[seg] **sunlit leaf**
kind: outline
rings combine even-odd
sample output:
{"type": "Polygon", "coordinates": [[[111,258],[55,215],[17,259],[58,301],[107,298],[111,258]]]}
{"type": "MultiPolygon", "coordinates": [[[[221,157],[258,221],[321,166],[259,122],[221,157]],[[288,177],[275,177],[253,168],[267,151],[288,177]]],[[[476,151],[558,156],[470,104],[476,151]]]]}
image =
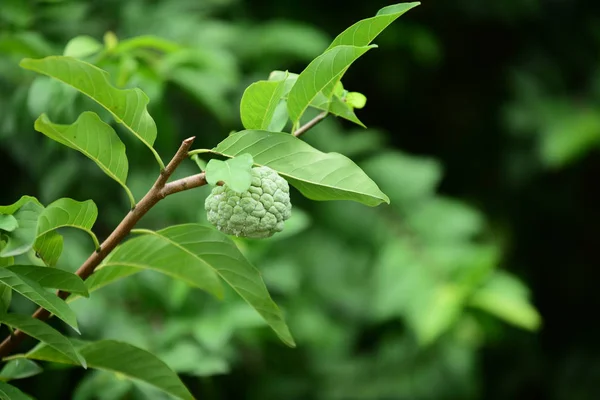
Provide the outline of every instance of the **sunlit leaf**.
{"type": "MultiPolygon", "coordinates": [[[[54,294],[48,291],[34,280],[36,276],[28,277],[22,276],[8,268],[0,268],[0,281],[30,300],[52,313],[78,331],[76,315],[64,301],[54,294]]],[[[39,267],[43,269],[48,267],[39,267]]]]}
{"type": "Polygon", "coordinates": [[[41,59],[25,59],[19,64],[24,68],[49,76],[73,87],[88,96],[102,106],[113,115],[117,122],[121,123],[151,150],[163,169],[164,165],[153,147],[157,132],[156,124],[146,108],[149,101],[148,97],[139,89],[117,89],[110,83],[108,73],[91,64],[71,57],[59,56],[52,56],[41,59]]]}
{"type": "Polygon", "coordinates": [[[376,46],[349,46],[344,45],[337,46],[327,51],[312,61],[298,77],[288,96],[288,112],[293,123],[297,124],[304,112],[319,93],[321,93],[327,98],[331,97],[337,83],[348,68],[353,62],[369,50],[376,46]]]}
{"type": "Polygon", "coordinates": [[[337,46],[343,45],[362,46],[369,45],[375,37],[376,37],[394,21],[400,16],[409,10],[419,5],[421,2],[413,2],[411,3],[401,3],[387,6],[379,10],[375,17],[364,19],[352,25],[336,37],[327,50],[329,50],[337,46]]]}
{"type": "Polygon", "coordinates": [[[99,247],[98,240],[95,235],[91,230],[97,217],[98,211],[94,202],[90,200],[79,202],[69,198],[63,198],[57,200],[46,207],[39,216],[37,236],[42,236],[56,229],[66,227],[71,227],[83,230],[90,235],[97,250],[99,247]]]}
{"type": "Polygon", "coordinates": [[[378,187],[356,164],[346,157],[337,153],[322,153],[305,142],[289,134],[263,131],[248,130],[232,134],[219,144],[212,152],[230,157],[234,157],[240,154],[249,153],[254,157],[254,162],[259,165],[265,165],[275,170],[285,178],[305,196],[314,200],[354,200],[370,206],[375,206],[383,202],[389,203],[389,199],[378,187]]]}
{"type": "Polygon", "coordinates": [[[357,92],[350,92],[345,96],[346,102],[347,104],[353,108],[357,108],[359,109],[363,108],[366,104],[367,98],[366,100],[366,96],[361,93],[357,92]]]}
{"type": "Polygon", "coordinates": [[[31,249],[36,239],[38,218],[43,209],[37,200],[24,196],[16,203],[11,206],[0,207],[0,213],[4,213],[3,208],[6,214],[11,214],[17,221],[19,227],[10,232],[6,232],[7,243],[0,252],[0,257],[7,257],[14,256],[25,253],[31,249]]]}
{"type": "Polygon", "coordinates": [[[88,290],[82,279],[78,276],[72,273],[56,268],[50,268],[41,266],[27,265],[15,265],[4,268],[11,271],[21,277],[35,282],[45,288],[56,289],[78,294],[88,297],[88,290]]]}
{"type": "Polygon", "coordinates": [[[234,191],[240,193],[247,191],[251,187],[252,178],[251,171],[253,163],[253,157],[249,154],[242,154],[234,158],[223,161],[215,159],[210,160],[206,167],[206,179],[208,184],[215,185],[220,181],[224,182],[226,185],[234,191]]]}
{"type": "Polygon", "coordinates": [[[11,232],[18,228],[18,222],[14,216],[10,215],[8,215],[0,214],[0,230],[6,231],[7,232],[11,232]]]}
{"type": "Polygon", "coordinates": [[[25,359],[16,359],[8,361],[0,371],[0,381],[8,381],[18,379],[22,379],[37,375],[44,371],[38,364],[31,360],[25,359]]]}
{"type": "Polygon", "coordinates": [[[80,152],[93,161],[110,177],[119,183],[126,191],[131,201],[134,197],[126,185],[128,170],[128,162],[125,151],[125,147],[114,130],[109,125],[105,123],[94,112],[83,112],[72,125],[61,125],[52,123],[44,113],[34,122],[35,129],[52,139],[62,144],[80,152]]]}
{"type": "Polygon", "coordinates": [[[0,400],[31,400],[33,398],[27,395],[17,388],[13,386],[6,383],[0,381],[0,400]]]}
{"type": "Polygon", "coordinates": [[[0,314],[0,322],[19,330],[47,345],[54,349],[59,353],[65,356],[77,365],[81,365],[85,368],[87,367],[85,359],[79,353],[68,339],[59,332],[42,321],[25,315],[13,314],[0,314]]]}
{"type": "MultiPolygon", "coordinates": [[[[90,343],[76,341],[80,353],[85,359],[89,367],[119,374],[130,379],[142,381],[180,399],[193,400],[194,398],[177,375],[161,360],[151,353],[127,343],[111,340],[104,340],[90,343]]],[[[24,356],[29,359],[74,364],[72,359],[67,359],[48,346],[38,346],[24,356]]]]}
{"type": "Polygon", "coordinates": [[[243,125],[247,129],[260,129],[264,130],[268,129],[272,121],[277,107],[284,93],[286,75],[283,79],[276,81],[272,80],[266,81],[259,81],[252,84],[244,91],[240,106],[240,113],[243,125]]]}

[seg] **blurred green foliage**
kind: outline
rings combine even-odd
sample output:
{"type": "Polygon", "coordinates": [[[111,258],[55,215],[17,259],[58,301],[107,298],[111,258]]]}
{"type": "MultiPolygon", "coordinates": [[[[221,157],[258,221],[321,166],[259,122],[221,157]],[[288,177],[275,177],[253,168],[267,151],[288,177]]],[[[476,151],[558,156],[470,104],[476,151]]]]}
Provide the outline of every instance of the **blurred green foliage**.
{"type": "MultiPolygon", "coordinates": [[[[596,152],[600,141],[598,57],[590,58],[600,41],[592,11],[578,32],[585,38],[572,50],[555,36],[555,13],[577,12],[567,6],[536,0],[493,3],[464,0],[451,3],[426,2],[412,17],[396,23],[379,41],[380,47],[345,80],[345,87],[365,93],[369,101],[357,114],[371,129],[357,129],[337,120],[326,120],[306,135],[305,140],[321,150],[343,153],[358,163],[391,198],[391,205],[373,208],[347,202],[309,203],[293,192],[293,216],[283,233],[263,241],[236,240],[240,248],[259,269],[286,316],[299,348],[285,349],[252,309],[231,294],[222,302],[158,274],[142,273],[73,303],[83,332],[91,339],[120,339],[153,351],[179,373],[198,398],[379,399],[465,399],[526,398],[593,399],[598,388],[595,374],[599,364],[576,345],[563,366],[549,371],[559,379],[541,378],[543,364],[552,356],[542,356],[536,333],[521,334],[515,327],[536,331],[542,319],[530,302],[529,288],[514,273],[535,281],[537,290],[546,276],[534,268],[537,255],[548,247],[543,232],[529,227],[540,221],[530,217],[537,207],[547,207],[550,217],[571,204],[556,193],[558,206],[543,206],[555,197],[555,183],[539,188],[539,178],[574,168],[596,152]],[[519,240],[524,234],[541,236],[540,243],[519,260],[519,240]],[[476,59],[478,46],[491,48],[505,65],[493,65],[476,59]],[[535,23],[539,31],[530,35],[527,25],[535,23]],[[524,198],[529,209],[513,205],[524,198]],[[510,192],[525,187],[539,192],[510,192]],[[547,44],[537,36],[551,35],[547,44]]],[[[22,193],[34,195],[46,204],[65,194],[79,200],[91,198],[99,205],[98,236],[103,239],[127,211],[128,200],[115,185],[82,156],[49,141],[33,130],[33,120],[46,111],[54,122],[72,123],[82,110],[103,111],[65,86],[18,68],[20,59],[64,53],[83,57],[108,70],[117,86],[142,88],[151,98],[150,111],[158,124],[157,150],[170,155],[184,137],[197,136],[196,147],[209,147],[241,126],[237,112],[244,87],[275,69],[297,71],[327,47],[334,33],[377,9],[373,3],[341,7],[339,3],[279,1],[276,5],[238,0],[166,1],[2,0],[0,22],[0,170],[13,180],[0,191],[0,204],[10,204],[22,193]]],[[[83,378],[72,370],[56,369],[17,382],[42,399],[159,399],[161,395],[112,373],[96,372],[83,378]]],[[[142,220],[142,227],[157,229],[176,223],[205,220],[202,205],[209,189],[202,188],[165,199],[142,220]]],[[[153,182],[157,167],[141,145],[124,137],[131,166],[129,185],[138,199],[153,182]]],[[[74,271],[94,248],[83,232],[65,232],[66,246],[59,265],[74,271]]],[[[198,170],[189,162],[176,173],[180,177],[198,170]]],[[[26,313],[26,303],[15,298],[13,308],[26,313]]],[[[552,289],[563,284],[563,274],[554,278],[552,289]]],[[[558,31],[565,32],[574,26],[565,21],[558,31]]],[[[599,8],[579,0],[579,7],[599,8]]]]}

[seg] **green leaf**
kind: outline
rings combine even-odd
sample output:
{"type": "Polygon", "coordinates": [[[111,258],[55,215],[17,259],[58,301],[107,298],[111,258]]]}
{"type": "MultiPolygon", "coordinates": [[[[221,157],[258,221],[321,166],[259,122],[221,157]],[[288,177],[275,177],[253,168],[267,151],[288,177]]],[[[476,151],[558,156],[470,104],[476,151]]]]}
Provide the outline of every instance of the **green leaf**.
{"type": "Polygon", "coordinates": [[[284,93],[286,76],[284,78],[277,81],[272,80],[264,81],[259,81],[252,84],[244,91],[240,106],[240,113],[243,125],[247,129],[260,129],[264,130],[268,129],[272,121],[278,105],[284,93]]]}
{"type": "Polygon", "coordinates": [[[41,59],[23,59],[20,64],[21,67],[49,76],[75,88],[95,101],[112,114],[117,122],[121,123],[151,150],[160,166],[164,170],[164,165],[160,157],[153,147],[157,134],[156,124],[148,112],[147,107],[149,100],[146,94],[137,88],[120,90],[114,87],[109,80],[109,74],[93,65],[71,57],[59,56],[51,56],[41,59]]]}
{"type": "Polygon", "coordinates": [[[29,202],[33,202],[41,207],[43,207],[42,205],[35,197],[29,196],[24,195],[16,202],[11,205],[5,206],[0,206],[0,214],[11,215],[15,213],[18,210],[25,204],[29,202]]]}
{"type": "Polygon", "coordinates": [[[8,215],[0,214],[0,230],[3,230],[7,232],[11,232],[18,228],[18,222],[14,216],[10,215],[8,215]]]}
{"type": "MultiPolygon", "coordinates": [[[[7,312],[10,306],[12,299],[12,289],[4,283],[0,283],[0,313],[5,312],[3,313],[7,312]]],[[[1,262],[0,265],[1,267],[1,262]]]]}
{"type": "MultiPolygon", "coordinates": [[[[105,260],[101,265],[100,271],[117,267],[121,268],[125,267],[127,271],[126,276],[134,273],[131,268],[136,268],[140,271],[146,269],[154,270],[186,282],[191,285],[205,290],[219,298],[223,296],[221,283],[213,269],[207,268],[207,264],[202,255],[191,252],[179,243],[168,240],[160,236],[154,236],[144,235],[144,236],[131,239],[116,248],[105,260]]],[[[117,275],[121,275],[120,271],[117,275]]]]}
{"type": "Polygon", "coordinates": [[[240,193],[247,191],[251,187],[252,178],[251,171],[253,163],[253,159],[251,155],[246,153],[224,161],[213,159],[209,161],[206,167],[206,179],[207,183],[214,186],[220,181],[223,182],[234,191],[240,193]]]}
{"type": "MultiPolygon", "coordinates": [[[[89,367],[96,369],[117,373],[130,379],[142,381],[180,399],[188,399],[193,400],[194,398],[177,375],[161,360],[151,353],[127,343],[111,340],[103,340],[98,342],[79,344],[78,349],[87,362],[89,367]]],[[[24,356],[30,359],[73,364],[73,359],[66,359],[52,349],[46,346],[38,346],[24,356]]]]}
{"type": "Polygon", "coordinates": [[[366,105],[366,100],[367,102],[366,96],[361,93],[357,92],[349,92],[346,96],[346,103],[352,107],[352,108],[356,108],[361,109],[366,105]]]}
{"type": "Polygon", "coordinates": [[[387,6],[379,10],[375,17],[369,18],[359,21],[348,28],[336,37],[328,48],[328,50],[340,45],[363,46],[367,46],[385,29],[400,16],[409,10],[419,5],[421,2],[413,2],[411,3],[401,3],[387,6]]]}
{"type": "Polygon", "coordinates": [[[37,256],[48,266],[51,267],[55,266],[59,259],[63,249],[63,237],[55,231],[51,231],[41,236],[38,236],[33,246],[37,256]]]}
{"type": "Polygon", "coordinates": [[[0,400],[32,400],[32,397],[25,394],[17,388],[4,382],[0,382],[0,400]]]}
{"type": "Polygon", "coordinates": [[[64,145],[80,152],[93,161],[110,177],[119,183],[125,190],[133,206],[134,202],[132,193],[126,185],[128,170],[128,162],[125,151],[125,146],[121,141],[116,133],[109,125],[105,123],[94,112],[83,112],[72,125],[61,125],[52,123],[44,113],[36,120],[34,125],[35,129],[50,138],[64,145]]]}
{"type": "MultiPolygon", "coordinates": [[[[12,214],[18,223],[18,228],[12,231],[6,233],[7,240],[7,244],[0,252],[0,257],[7,257],[19,255],[25,253],[31,249],[36,239],[38,218],[43,209],[37,200],[30,200],[30,198],[24,196],[16,204],[23,204],[12,214]]],[[[0,213],[2,213],[2,209],[9,210],[14,210],[13,206],[0,207],[0,213]]]]}
{"type": "Polygon", "coordinates": [[[94,38],[90,36],[84,35],[73,37],[69,42],[68,42],[64,50],[63,55],[66,56],[78,58],[83,58],[88,57],[97,53],[103,49],[103,44],[94,38]]]}
{"type": "Polygon", "coordinates": [[[79,202],[69,198],[63,198],[57,200],[46,207],[40,215],[38,223],[38,236],[42,236],[58,228],[69,227],[80,229],[88,233],[91,237],[97,250],[100,246],[98,240],[95,235],[91,230],[96,220],[98,212],[97,207],[91,199],[83,202],[79,202]]]}
{"type": "MultiPolygon", "coordinates": [[[[157,232],[142,230],[135,231],[146,235],[128,241],[116,249],[98,272],[110,273],[110,268],[126,268],[124,274],[135,273],[131,268],[153,269],[186,281],[203,289],[209,288],[211,293],[221,294],[220,282],[216,280],[208,286],[204,276],[213,277],[219,276],[224,280],[263,317],[285,344],[295,346],[294,341],[279,309],[272,300],[261,277],[260,272],[247,261],[231,239],[224,234],[212,228],[196,224],[184,224],[170,227],[157,232]]],[[[97,283],[107,283],[109,276],[104,275],[97,283]]],[[[118,276],[120,273],[113,273],[112,277],[118,276]]]]}
{"type": "Polygon", "coordinates": [[[372,45],[370,46],[337,46],[327,51],[312,61],[298,77],[288,96],[288,111],[292,122],[296,125],[305,111],[313,100],[321,93],[327,98],[331,98],[336,85],[349,66],[357,59],[368,51],[376,46],[372,45]]]}
{"type": "Polygon", "coordinates": [[[8,381],[18,379],[22,379],[37,375],[44,371],[38,364],[33,361],[26,359],[14,359],[16,360],[11,360],[7,363],[4,366],[0,372],[0,381],[8,381]]]}
{"type": "MultiPolygon", "coordinates": [[[[309,106],[332,114],[338,117],[343,118],[364,127],[366,126],[357,118],[352,107],[341,98],[342,93],[338,92],[334,90],[334,95],[328,98],[322,91],[312,100],[309,106]]],[[[299,75],[285,71],[276,70],[271,72],[268,80],[280,80],[285,78],[285,84],[283,98],[277,107],[271,124],[267,130],[274,132],[278,132],[282,131],[289,117],[287,110],[287,97],[291,89],[294,85],[299,75]]],[[[343,88],[342,84],[338,81],[335,89],[343,88]]]]}
{"type": "Polygon", "coordinates": [[[25,315],[13,314],[0,314],[0,322],[1,322],[15,329],[21,330],[28,335],[46,344],[68,358],[77,365],[81,365],[87,369],[86,361],[79,353],[68,339],[56,330],[40,320],[25,315]]]}
{"type": "Polygon", "coordinates": [[[356,164],[346,157],[337,153],[322,153],[303,141],[291,135],[284,133],[249,130],[232,134],[211,151],[216,154],[232,157],[249,152],[253,156],[255,164],[267,166],[275,170],[285,178],[305,196],[313,200],[351,200],[360,202],[369,206],[375,206],[384,202],[389,203],[389,199],[378,187],[356,164]]]}
{"type": "Polygon", "coordinates": [[[0,268],[0,282],[4,283],[20,294],[52,313],[75,329],[79,333],[75,314],[65,302],[54,294],[49,292],[33,279],[37,277],[24,277],[13,271],[8,268],[0,268]]]}
{"type": "Polygon", "coordinates": [[[50,268],[41,266],[27,265],[15,265],[4,268],[11,271],[22,278],[33,281],[42,287],[61,290],[82,295],[88,298],[89,294],[87,288],[82,279],[78,276],[72,273],[56,268],[50,268]]]}
{"type": "Polygon", "coordinates": [[[515,277],[503,272],[497,271],[484,286],[475,292],[470,300],[469,305],[478,308],[521,328],[533,331],[538,329],[541,324],[541,318],[537,310],[531,304],[528,299],[529,295],[527,287],[515,277]]]}

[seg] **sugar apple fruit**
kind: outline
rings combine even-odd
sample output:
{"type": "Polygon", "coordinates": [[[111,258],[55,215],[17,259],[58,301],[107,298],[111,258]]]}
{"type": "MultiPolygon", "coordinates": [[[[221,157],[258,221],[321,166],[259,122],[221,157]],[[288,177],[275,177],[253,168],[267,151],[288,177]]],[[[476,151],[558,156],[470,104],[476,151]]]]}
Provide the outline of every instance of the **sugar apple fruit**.
{"type": "Polygon", "coordinates": [[[205,205],[208,221],[224,233],[241,237],[256,238],[267,238],[284,229],[284,221],[291,216],[291,205],[289,191],[289,186],[286,180],[278,175],[276,171],[265,166],[251,168],[252,182],[250,188],[245,192],[241,193],[235,192],[226,185],[214,187],[210,195],[206,198],[205,205]]]}

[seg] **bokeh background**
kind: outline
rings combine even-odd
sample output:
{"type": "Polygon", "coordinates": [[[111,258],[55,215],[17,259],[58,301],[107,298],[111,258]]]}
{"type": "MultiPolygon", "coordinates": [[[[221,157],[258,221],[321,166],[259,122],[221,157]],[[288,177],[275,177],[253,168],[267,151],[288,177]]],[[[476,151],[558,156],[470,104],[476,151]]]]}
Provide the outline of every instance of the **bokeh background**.
{"type": "MultiPolygon", "coordinates": [[[[368,130],[329,118],[304,137],[320,150],[342,152],[360,164],[392,199],[392,205],[373,208],[342,202],[314,203],[293,192],[294,215],[285,232],[265,241],[238,241],[239,246],[263,273],[267,285],[285,313],[299,348],[287,349],[247,305],[229,295],[223,303],[156,274],[143,274],[98,291],[91,299],[74,302],[84,338],[116,338],[152,350],[176,370],[199,399],[551,399],[600,399],[599,282],[600,156],[600,2],[589,0],[426,1],[390,26],[376,41],[379,47],[357,62],[344,78],[345,88],[366,94],[368,103],[358,114],[368,130]]],[[[241,129],[238,107],[245,86],[277,69],[299,72],[343,29],[389,4],[383,1],[244,0],[0,0],[0,204],[12,204],[22,193],[37,196],[45,205],[58,198],[93,199],[100,208],[96,234],[103,239],[128,210],[120,188],[85,158],[33,131],[33,120],[45,111],[57,122],[72,123],[80,112],[94,106],[61,85],[18,68],[20,58],[62,54],[70,38],[87,34],[101,45],[107,31],[122,41],[147,34],[170,41],[157,50],[155,38],[132,42],[130,51],[97,60],[121,87],[140,86],[151,98],[150,110],[159,127],[158,150],[167,159],[184,137],[197,136],[196,147],[212,147],[231,131],[241,129]]],[[[15,383],[39,399],[160,399],[162,395],[114,375],[48,366],[43,374],[15,383]]],[[[156,229],[178,223],[205,220],[202,208],[206,187],[167,198],[144,219],[141,226],[156,229]]],[[[158,173],[149,153],[125,135],[130,163],[129,185],[139,199],[158,173]]],[[[85,236],[67,230],[66,249],[58,265],[74,270],[93,248],[85,236]]],[[[30,305],[16,297],[12,308],[28,313],[30,305]]],[[[190,161],[179,170],[179,176],[199,171],[190,161]]]]}

